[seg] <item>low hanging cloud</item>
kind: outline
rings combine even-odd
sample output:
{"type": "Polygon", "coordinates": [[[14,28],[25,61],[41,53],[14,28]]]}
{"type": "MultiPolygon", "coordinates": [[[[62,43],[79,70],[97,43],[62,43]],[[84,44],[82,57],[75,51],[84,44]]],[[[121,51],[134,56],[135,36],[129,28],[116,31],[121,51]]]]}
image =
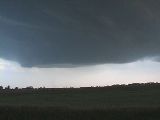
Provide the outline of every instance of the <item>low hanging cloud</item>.
{"type": "Polygon", "coordinates": [[[0,57],[19,62],[22,66],[29,67],[37,66],[41,67],[52,66],[62,66],[66,67],[73,66],[89,65],[109,63],[126,63],[135,61],[147,57],[160,57],[160,39],[159,41],[160,35],[159,33],[160,29],[160,16],[159,14],[160,10],[159,6],[160,2],[156,1],[142,0],[130,1],[124,0],[118,1],[120,0],[100,0],[102,1],[94,0],[91,1],[81,0],[82,1],[74,0],[67,1],[63,0],[59,1],[57,0],[53,1],[47,0],[45,2],[42,0],[37,0],[33,1],[29,0],[24,2],[15,0],[12,7],[12,1],[9,2],[5,1],[0,1],[0,51],[0,57]],[[41,25],[41,29],[36,29],[33,27],[37,25],[41,25]],[[31,24],[26,24],[25,21],[27,21],[31,24]],[[10,16],[8,17],[2,17],[4,16],[10,16]],[[23,27],[16,27],[21,26],[23,27]]]}
{"type": "Polygon", "coordinates": [[[34,25],[28,24],[24,22],[17,21],[9,18],[3,17],[5,16],[0,16],[0,20],[2,24],[3,22],[5,25],[5,23],[10,25],[17,26],[21,26],[27,28],[32,28],[30,29],[37,28],[39,27],[34,25]]]}

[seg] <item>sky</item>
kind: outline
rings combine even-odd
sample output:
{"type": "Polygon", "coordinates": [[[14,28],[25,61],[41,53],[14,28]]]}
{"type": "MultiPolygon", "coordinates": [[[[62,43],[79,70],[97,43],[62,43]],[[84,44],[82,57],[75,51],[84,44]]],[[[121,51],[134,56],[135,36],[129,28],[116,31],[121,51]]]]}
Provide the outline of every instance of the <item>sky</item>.
{"type": "Polygon", "coordinates": [[[75,87],[84,86],[101,86],[115,84],[124,84],[138,82],[160,82],[160,75],[158,75],[160,67],[160,33],[160,1],[154,0],[74,0],[26,0],[1,0],[0,3],[0,84],[5,85],[17,86],[21,87],[30,86],[63,87],[67,87],[71,86],[75,87]]]}

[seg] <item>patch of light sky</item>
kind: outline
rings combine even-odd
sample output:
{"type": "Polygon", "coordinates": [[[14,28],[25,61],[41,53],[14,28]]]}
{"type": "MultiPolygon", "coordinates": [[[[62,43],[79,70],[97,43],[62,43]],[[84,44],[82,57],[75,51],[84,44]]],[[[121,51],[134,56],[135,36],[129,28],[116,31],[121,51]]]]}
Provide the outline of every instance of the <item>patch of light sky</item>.
{"type": "Polygon", "coordinates": [[[26,68],[22,67],[19,63],[2,59],[0,59],[0,85],[5,86],[9,85],[12,87],[25,87],[29,86],[38,87],[44,87],[42,86],[49,87],[77,87],[98,86],[103,86],[117,84],[141,83],[152,82],[160,82],[160,77],[159,73],[160,69],[160,62],[158,62],[151,58],[147,58],[145,59],[136,61],[131,63],[121,64],[104,64],[88,66],[75,67],[71,68],[39,68],[38,67],[26,68]]]}

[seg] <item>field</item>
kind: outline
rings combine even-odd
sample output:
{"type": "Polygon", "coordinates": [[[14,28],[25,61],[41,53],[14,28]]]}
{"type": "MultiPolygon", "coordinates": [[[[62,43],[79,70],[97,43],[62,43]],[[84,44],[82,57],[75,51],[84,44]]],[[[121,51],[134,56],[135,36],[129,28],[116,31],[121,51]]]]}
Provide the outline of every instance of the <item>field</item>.
{"type": "Polygon", "coordinates": [[[160,120],[160,84],[135,84],[137,85],[119,86],[88,88],[81,88],[45,89],[34,89],[4,90],[0,90],[0,119],[5,120],[64,120],[121,120],[160,120]]]}

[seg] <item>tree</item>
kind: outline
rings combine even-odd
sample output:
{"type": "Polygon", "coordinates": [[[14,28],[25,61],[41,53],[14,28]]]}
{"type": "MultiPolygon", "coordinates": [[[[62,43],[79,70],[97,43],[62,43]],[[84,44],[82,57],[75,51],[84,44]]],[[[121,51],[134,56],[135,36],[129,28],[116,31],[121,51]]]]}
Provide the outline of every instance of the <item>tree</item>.
{"type": "Polygon", "coordinates": [[[0,90],[3,90],[3,86],[0,86],[0,90]]]}
{"type": "Polygon", "coordinates": [[[9,86],[5,87],[5,89],[10,90],[10,86],[8,85],[9,86]]]}
{"type": "Polygon", "coordinates": [[[18,90],[20,88],[16,87],[15,86],[15,90],[18,90]]]}

